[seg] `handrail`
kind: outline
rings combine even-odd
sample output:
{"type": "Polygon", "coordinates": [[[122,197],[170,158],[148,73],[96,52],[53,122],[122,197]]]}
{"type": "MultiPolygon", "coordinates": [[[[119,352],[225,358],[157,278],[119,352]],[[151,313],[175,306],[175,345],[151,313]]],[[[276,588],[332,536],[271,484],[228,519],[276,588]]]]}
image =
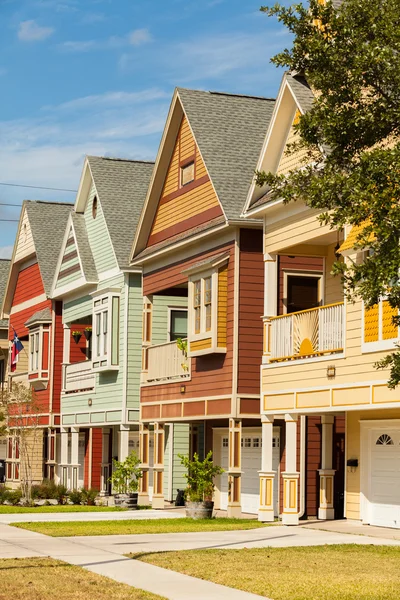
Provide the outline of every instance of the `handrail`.
{"type": "Polygon", "coordinates": [[[325,308],[336,307],[334,306],[344,305],[343,301],[339,302],[338,302],[311,308],[300,311],[293,312],[275,316],[269,317],[266,316],[262,318],[264,319],[268,319],[271,321],[283,318],[289,317],[293,315],[303,314],[306,313],[319,310],[325,308]]]}

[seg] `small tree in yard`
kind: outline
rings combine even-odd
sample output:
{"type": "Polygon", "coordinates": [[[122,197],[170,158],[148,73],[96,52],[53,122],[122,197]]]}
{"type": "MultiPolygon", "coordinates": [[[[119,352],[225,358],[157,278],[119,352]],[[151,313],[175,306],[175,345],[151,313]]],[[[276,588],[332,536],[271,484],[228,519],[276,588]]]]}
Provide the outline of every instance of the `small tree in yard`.
{"type": "MultiPolygon", "coordinates": [[[[340,2],[310,0],[309,5],[297,4],[290,7],[278,5],[260,8],[269,16],[276,16],[294,37],[292,47],[275,56],[272,62],[306,78],[315,96],[312,108],[300,117],[295,127],[301,139],[289,149],[289,153],[302,148],[306,150],[303,168],[278,176],[272,173],[258,172],[257,183],[269,186],[272,198],[283,198],[284,203],[301,199],[311,208],[319,210],[321,222],[341,230],[345,225],[361,226],[356,243],[357,250],[369,249],[364,261],[336,262],[333,273],[341,274],[347,297],[351,299],[361,298],[369,308],[385,297],[393,309],[400,309],[400,242],[400,13],[398,0],[344,0],[340,2]]],[[[400,381],[400,353],[398,349],[378,363],[378,367],[391,367],[389,387],[395,387],[400,381]]],[[[394,317],[395,324],[400,324],[399,317],[394,317]]]]}
{"type": "Polygon", "coordinates": [[[32,495],[32,488],[34,477],[34,469],[35,453],[41,450],[41,444],[39,422],[39,415],[40,409],[34,391],[21,383],[13,383],[10,390],[3,390],[0,399],[0,421],[2,424],[0,432],[2,435],[15,436],[18,444],[20,464],[19,471],[23,503],[32,504],[33,500],[32,495]]]}
{"type": "Polygon", "coordinates": [[[214,480],[216,476],[221,474],[225,471],[219,466],[213,464],[212,457],[212,451],[209,451],[204,460],[200,460],[198,454],[194,452],[193,459],[188,456],[179,454],[178,456],[181,460],[181,463],[187,470],[185,477],[187,481],[186,495],[191,502],[201,502],[212,499],[214,488],[214,480]]]}
{"type": "Polygon", "coordinates": [[[119,494],[127,494],[136,492],[138,489],[139,480],[142,476],[142,472],[138,465],[141,463],[140,459],[133,450],[124,461],[118,461],[113,458],[113,473],[109,480],[111,483],[114,491],[119,494]]]}

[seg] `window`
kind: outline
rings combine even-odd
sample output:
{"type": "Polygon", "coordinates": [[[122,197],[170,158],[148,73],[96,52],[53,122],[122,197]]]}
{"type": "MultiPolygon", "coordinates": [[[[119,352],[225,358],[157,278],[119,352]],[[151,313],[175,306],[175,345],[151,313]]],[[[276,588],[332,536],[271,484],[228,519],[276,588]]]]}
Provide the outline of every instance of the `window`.
{"type": "Polygon", "coordinates": [[[204,278],[204,295],[205,317],[205,327],[206,331],[211,331],[211,319],[212,297],[212,281],[211,277],[204,278]]]}
{"type": "Polygon", "coordinates": [[[92,207],[92,215],[93,219],[95,219],[97,215],[98,203],[97,197],[95,196],[93,200],[92,207]]]}
{"type": "Polygon", "coordinates": [[[363,327],[362,340],[362,352],[373,352],[381,350],[391,349],[396,347],[396,343],[399,337],[399,328],[393,319],[399,315],[397,308],[392,308],[387,300],[383,299],[370,308],[363,307],[363,316],[362,323],[363,327]]]}
{"type": "Polygon", "coordinates": [[[195,334],[211,331],[212,323],[212,277],[208,276],[194,281],[193,286],[194,290],[193,295],[194,331],[195,334]]]}
{"type": "Polygon", "coordinates": [[[222,447],[227,448],[228,448],[229,444],[228,438],[226,437],[225,436],[222,440],[222,447]]]}
{"type": "Polygon", "coordinates": [[[93,307],[94,317],[94,323],[92,357],[92,366],[94,370],[106,370],[118,368],[119,360],[119,314],[120,298],[119,293],[110,292],[105,295],[99,296],[97,291],[94,295],[93,307]]]}
{"type": "Polygon", "coordinates": [[[176,309],[170,308],[169,331],[169,341],[174,341],[180,338],[187,338],[187,309],[176,309]]]}
{"type": "Polygon", "coordinates": [[[376,445],[388,446],[389,445],[394,445],[393,439],[392,439],[390,435],[386,434],[382,434],[378,439],[377,438],[376,445]]]}
{"type": "Polygon", "coordinates": [[[49,325],[41,325],[31,329],[30,328],[29,339],[29,349],[28,376],[31,381],[47,380],[49,377],[49,359],[50,329],[49,325]]]}
{"type": "Polygon", "coordinates": [[[182,187],[194,181],[195,167],[194,161],[191,162],[181,167],[181,187],[182,187]]]}

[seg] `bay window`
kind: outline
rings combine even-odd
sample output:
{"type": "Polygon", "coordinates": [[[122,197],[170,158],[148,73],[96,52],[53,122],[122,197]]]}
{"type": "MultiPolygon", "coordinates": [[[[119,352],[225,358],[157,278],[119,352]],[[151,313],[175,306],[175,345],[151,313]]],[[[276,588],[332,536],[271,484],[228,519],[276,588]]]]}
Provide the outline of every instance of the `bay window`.
{"type": "Polygon", "coordinates": [[[119,330],[120,296],[119,290],[104,290],[93,293],[93,312],[94,316],[93,323],[93,331],[92,366],[94,371],[118,369],[119,363],[119,339],[120,335],[119,330]]]}
{"type": "Polygon", "coordinates": [[[28,377],[32,384],[36,382],[47,382],[49,378],[50,335],[50,324],[38,324],[37,322],[28,324],[29,332],[28,373],[28,377]]]}

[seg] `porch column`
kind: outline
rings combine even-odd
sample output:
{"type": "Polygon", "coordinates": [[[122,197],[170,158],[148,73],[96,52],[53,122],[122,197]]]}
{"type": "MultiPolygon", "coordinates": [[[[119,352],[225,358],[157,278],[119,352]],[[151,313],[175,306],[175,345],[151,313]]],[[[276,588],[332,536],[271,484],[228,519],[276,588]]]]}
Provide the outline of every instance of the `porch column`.
{"type": "Polygon", "coordinates": [[[121,424],[120,426],[119,437],[118,460],[122,462],[128,457],[129,453],[129,433],[130,429],[129,425],[125,425],[121,424]]]}
{"type": "Polygon", "coordinates": [[[260,481],[260,501],[258,517],[258,521],[269,522],[274,522],[274,480],[276,472],[273,469],[272,461],[273,459],[273,430],[274,416],[262,415],[262,452],[261,471],[259,471],[260,481]]]}
{"type": "Polygon", "coordinates": [[[66,487],[68,487],[68,440],[69,436],[68,429],[62,427],[60,428],[61,444],[60,469],[60,483],[66,487]]]}
{"type": "Polygon", "coordinates": [[[164,493],[163,489],[164,477],[164,437],[165,433],[164,428],[164,423],[154,423],[154,460],[153,483],[153,488],[152,507],[158,509],[164,509],[164,493]]]}
{"type": "Polygon", "coordinates": [[[334,478],[335,472],[332,468],[333,440],[333,431],[334,417],[329,415],[321,416],[322,432],[322,440],[321,469],[319,470],[320,482],[320,502],[318,514],[318,518],[324,520],[334,519],[334,507],[333,503],[334,495],[334,478]]]}
{"type": "Polygon", "coordinates": [[[142,476],[139,481],[139,488],[138,501],[140,505],[147,505],[150,503],[149,496],[149,471],[150,467],[149,462],[150,435],[148,423],[139,423],[139,446],[142,474],[142,476]]]}
{"type": "Polygon", "coordinates": [[[71,452],[70,475],[70,486],[73,490],[77,489],[78,485],[78,480],[79,460],[78,456],[79,450],[79,428],[71,427],[71,452]]]}
{"type": "Polygon", "coordinates": [[[228,497],[227,516],[231,518],[239,518],[241,515],[241,448],[242,426],[241,420],[235,419],[229,419],[229,457],[228,480],[228,497]]]}
{"type": "Polygon", "coordinates": [[[271,322],[270,318],[277,315],[277,289],[278,283],[277,258],[277,254],[264,254],[264,272],[265,282],[264,287],[265,291],[264,298],[264,335],[263,354],[262,363],[268,363],[271,353],[271,322]]]}
{"type": "Polygon", "coordinates": [[[298,512],[298,490],[299,472],[297,472],[297,424],[298,414],[285,414],[286,438],[286,460],[285,471],[282,475],[283,479],[283,510],[282,523],[286,525],[297,525],[299,521],[298,512]]]}

